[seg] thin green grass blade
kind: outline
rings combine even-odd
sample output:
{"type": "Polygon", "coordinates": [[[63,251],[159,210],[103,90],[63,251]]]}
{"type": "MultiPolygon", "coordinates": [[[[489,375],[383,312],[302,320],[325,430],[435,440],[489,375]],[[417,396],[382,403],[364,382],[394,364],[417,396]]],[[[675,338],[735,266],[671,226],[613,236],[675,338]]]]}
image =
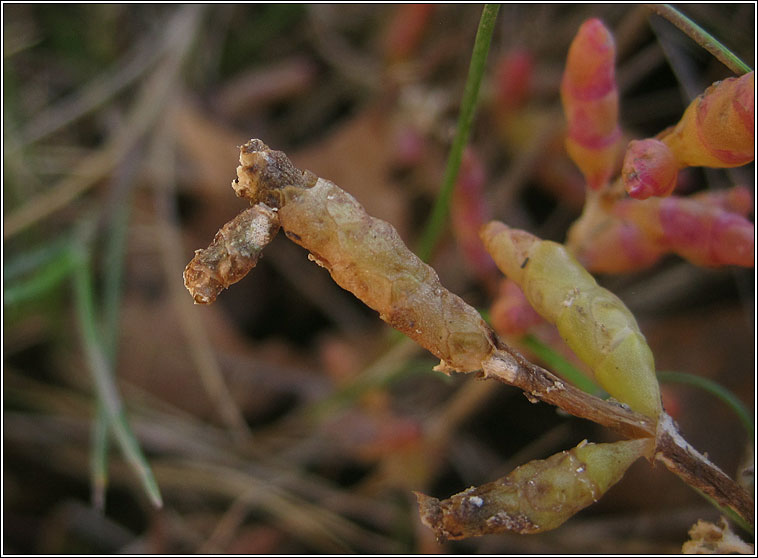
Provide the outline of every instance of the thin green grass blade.
{"type": "Polygon", "coordinates": [[[463,152],[468,140],[478,100],[479,91],[499,8],[498,4],[486,4],[480,19],[463,96],[455,135],[448,158],[441,189],[426,225],[419,245],[418,254],[423,261],[428,261],[444,229],[450,209],[451,199],[463,156],[463,152]]]}
{"type": "Polygon", "coordinates": [[[728,48],[709,33],[674,7],[668,4],[647,4],[648,8],[662,17],[668,20],[691,38],[698,44],[705,49],[737,75],[742,75],[753,70],[728,48]]]}
{"type": "MultiPolygon", "coordinates": [[[[117,354],[123,279],[128,228],[132,205],[132,187],[138,166],[131,161],[137,156],[137,151],[133,151],[128,158],[125,169],[120,173],[114,186],[115,196],[112,202],[115,209],[108,219],[110,225],[107,232],[104,254],[102,311],[103,318],[102,323],[103,339],[111,370],[115,369],[115,359],[117,354]]],[[[90,468],[93,505],[98,509],[104,509],[108,482],[108,460],[110,441],[108,434],[108,414],[101,401],[98,401],[96,414],[93,421],[90,454],[90,468]]]]}
{"type": "Polygon", "coordinates": [[[78,260],[74,275],[75,298],[76,308],[86,354],[99,400],[107,416],[108,423],[125,458],[140,480],[151,502],[157,507],[162,507],[162,499],[153,473],[128,422],[113,376],[104,345],[99,333],[95,315],[94,292],[90,271],[89,258],[85,247],[81,246],[77,252],[78,260]]]}

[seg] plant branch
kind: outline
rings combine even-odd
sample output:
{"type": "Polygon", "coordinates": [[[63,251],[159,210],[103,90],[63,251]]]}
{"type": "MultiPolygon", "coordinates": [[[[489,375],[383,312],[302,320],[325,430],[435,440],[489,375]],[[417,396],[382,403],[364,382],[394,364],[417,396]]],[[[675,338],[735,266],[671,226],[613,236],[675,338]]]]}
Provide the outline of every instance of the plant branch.
{"type": "MultiPolygon", "coordinates": [[[[689,484],[709,495],[720,504],[733,509],[752,524],[753,514],[750,496],[730,478],[682,439],[665,413],[661,414],[662,429],[650,419],[619,404],[600,399],[566,383],[550,372],[531,363],[497,336],[474,309],[441,285],[435,271],[407,249],[391,225],[368,215],[354,198],[334,184],[294,167],[284,153],[270,150],[261,140],[252,140],[241,148],[240,165],[232,185],[239,196],[260,207],[264,204],[276,211],[281,227],[289,239],[307,249],[311,259],[329,271],[335,281],[380,314],[381,318],[441,359],[437,369],[446,373],[483,371],[484,375],[522,389],[530,400],[550,403],[573,415],[604,425],[629,438],[657,437],[656,458],[689,484]]],[[[185,273],[185,284],[194,297],[195,285],[185,273]]],[[[197,251],[193,263],[197,263],[205,251],[197,251]]]]}
{"type": "Polygon", "coordinates": [[[571,385],[564,381],[554,374],[530,362],[518,352],[498,339],[499,346],[497,351],[492,354],[491,358],[481,364],[486,377],[490,377],[510,385],[520,388],[531,401],[542,401],[556,406],[574,416],[587,419],[607,427],[628,438],[655,437],[655,425],[651,419],[618,404],[601,399],[571,385]]]}
{"type": "Polygon", "coordinates": [[[671,417],[665,414],[659,420],[657,439],[656,459],[662,462],[671,471],[680,477],[688,484],[706,494],[720,505],[734,510],[753,527],[754,523],[754,504],[748,493],[715,465],[686,442],[676,428],[671,417]]]}

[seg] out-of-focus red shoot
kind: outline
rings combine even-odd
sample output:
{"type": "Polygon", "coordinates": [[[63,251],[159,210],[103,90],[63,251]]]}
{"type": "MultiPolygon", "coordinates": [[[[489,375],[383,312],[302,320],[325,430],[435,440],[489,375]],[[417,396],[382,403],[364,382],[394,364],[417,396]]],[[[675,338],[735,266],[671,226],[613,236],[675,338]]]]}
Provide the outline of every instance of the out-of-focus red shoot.
{"type": "Polygon", "coordinates": [[[618,122],[618,92],[615,79],[615,42],[610,32],[599,19],[593,18],[582,24],[570,47],[561,85],[561,97],[568,126],[566,148],[570,156],[583,173],[589,187],[595,191],[606,186],[614,170],[621,146],[621,132],[618,122]]]}

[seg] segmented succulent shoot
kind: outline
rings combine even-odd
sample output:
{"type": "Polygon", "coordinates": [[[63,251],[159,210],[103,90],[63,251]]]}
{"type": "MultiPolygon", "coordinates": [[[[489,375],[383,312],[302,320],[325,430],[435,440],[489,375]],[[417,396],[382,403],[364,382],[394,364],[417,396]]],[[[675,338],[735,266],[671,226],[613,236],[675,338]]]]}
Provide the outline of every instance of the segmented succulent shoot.
{"type": "Polygon", "coordinates": [[[678,124],[672,129],[663,133],[660,138],[669,148],[681,167],[688,166],[702,166],[719,168],[741,166],[753,161],[755,148],[754,137],[754,71],[737,78],[729,78],[713,84],[690,104],[678,124]]]}
{"type": "Polygon", "coordinates": [[[679,123],[675,126],[661,133],[657,139],[651,138],[630,143],[625,154],[622,176],[625,188],[632,198],[645,199],[651,196],[669,196],[675,187],[677,174],[680,169],[691,166],[702,166],[719,168],[745,165],[754,159],[754,71],[739,78],[731,78],[715,83],[689,105],[679,123]]]}
{"type": "Polygon", "coordinates": [[[615,205],[613,213],[625,221],[633,223],[648,239],[648,243],[656,245],[668,252],[674,252],[699,266],[712,267],[731,265],[754,267],[754,224],[738,213],[723,208],[729,201],[728,194],[718,196],[702,196],[690,198],[674,196],[661,199],[651,199],[640,202],[622,200],[615,205]]]}
{"type": "Polygon", "coordinates": [[[213,303],[221,291],[240,280],[257,264],[262,250],[273,238],[279,230],[279,222],[277,214],[264,204],[257,204],[241,213],[218,231],[209,248],[195,251],[195,256],[186,267],[184,273],[184,282],[197,304],[213,303]]]}
{"type": "Polygon", "coordinates": [[[389,223],[370,216],[352,196],[331,182],[300,171],[293,166],[284,153],[271,150],[259,140],[252,140],[241,148],[240,163],[233,186],[238,195],[255,203],[264,203],[277,209],[281,226],[288,238],[307,249],[312,260],[327,269],[336,283],[352,293],[380,315],[381,319],[410,337],[442,360],[442,370],[467,372],[481,369],[481,363],[493,352],[492,332],[475,309],[442,286],[434,269],[427,265],[408,249],[395,229],[389,223]]]}
{"type": "Polygon", "coordinates": [[[522,534],[534,534],[556,528],[578,512],[597,501],[607,490],[621,479],[630,465],[640,457],[652,451],[654,442],[649,438],[612,443],[594,444],[585,442],[569,451],[563,451],[544,460],[535,460],[518,467],[507,476],[479,487],[473,487],[442,501],[416,492],[422,521],[435,532],[439,540],[454,540],[510,531],[522,534]]]}
{"type": "Polygon", "coordinates": [[[563,246],[554,242],[544,241],[527,232],[510,228],[500,222],[492,221],[481,230],[481,237],[500,270],[520,286],[533,308],[546,320],[556,325],[562,338],[582,362],[589,366],[600,385],[612,396],[632,409],[654,419],[658,417],[661,411],[659,386],[656,378],[653,356],[632,314],[617,296],[598,285],[594,279],[563,246]]]}
{"type": "Polygon", "coordinates": [[[572,252],[586,269],[600,273],[621,273],[645,269],[656,262],[666,253],[675,253],[695,264],[707,267],[734,265],[749,267],[754,266],[754,225],[746,217],[753,210],[753,196],[747,188],[739,186],[730,189],[703,192],[687,197],[674,196],[636,201],[627,199],[617,201],[591,229],[581,222],[569,231],[568,239],[572,252]]]}
{"type": "MultiPolygon", "coordinates": [[[[612,274],[633,272],[648,268],[658,262],[667,251],[665,247],[649,236],[634,223],[611,216],[608,216],[591,240],[573,247],[573,254],[585,269],[592,272],[612,274]]],[[[569,240],[573,237],[570,230],[569,240]]]]}
{"type": "Polygon", "coordinates": [[[726,211],[746,217],[754,210],[754,200],[750,189],[744,186],[736,186],[731,188],[719,190],[711,190],[700,192],[690,196],[690,200],[697,200],[701,203],[718,207],[726,211]]]}
{"type": "Polygon", "coordinates": [[[615,44],[612,35],[599,19],[593,18],[582,24],[570,47],[561,85],[561,97],[568,124],[566,148],[570,156],[583,173],[590,188],[596,190],[606,185],[613,172],[620,152],[621,132],[618,122],[618,92],[615,80],[615,44]]]}

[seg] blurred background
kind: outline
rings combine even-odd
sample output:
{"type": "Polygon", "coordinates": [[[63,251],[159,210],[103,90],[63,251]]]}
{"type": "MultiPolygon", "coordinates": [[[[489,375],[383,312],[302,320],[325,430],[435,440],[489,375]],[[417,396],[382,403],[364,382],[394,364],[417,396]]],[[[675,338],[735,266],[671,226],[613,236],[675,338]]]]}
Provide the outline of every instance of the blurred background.
{"type": "MultiPolygon", "coordinates": [[[[482,7],[473,5],[3,5],[3,553],[61,553],[661,553],[678,552],[697,519],[718,520],[719,512],[664,468],[639,461],[604,498],[553,532],[533,536],[499,535],[442,544],[420,523],[413,490],[441,498],[504,475],[516,466],[589,441],[612,441],[610,432],[541,403],[532,405],[515,387],[433,372],[433,356],[393,332],[281,235],[267,248],[257,268],[208,307],[195,306],[181,281],[184,267],[245,204],[231,190],[240,144],[254,137],[353,194],[370,213],[392,223],[411,247],[416,245],[441,182],[482,7]],[[115,437],[102,429],[109,412],[119,420],[115,437]]],[[[665,20],[636,5],[506,5],[500,9],[462,178],[475,194],[457,193],[457,208],[482,200],[487,215],[559,242],[583,208],[583,179],[563,151],[559,85],[569,43],[583,20],[599,16],[616,35],[622,126],[629,137],[648,137],[676,122],[691,99],[729,71],[665,20]]],[[[716,380],[754,409],[754,270],[701,269],[672,256],[639,273],[598,278],[630,305],[650,343],[659,369],[686,372],[716,380]]],[[[752,439],[733,412],[715,397],[693,387],[666,383],[663,401],[689,441],[733,477],[752,459],[752,439]]],[[[442,239],[431,261],[445,286],[485,312],[496,294],[497,276],[477,259],[465,226],[453,225],[442,239]]],[[[689,4],[681,9],[754,66],[754,4],[689,4]]],[[[726,171],[691,170],[684,178],[687,192],[743,185],[754,191],[753,165],[726,171]]]]}

